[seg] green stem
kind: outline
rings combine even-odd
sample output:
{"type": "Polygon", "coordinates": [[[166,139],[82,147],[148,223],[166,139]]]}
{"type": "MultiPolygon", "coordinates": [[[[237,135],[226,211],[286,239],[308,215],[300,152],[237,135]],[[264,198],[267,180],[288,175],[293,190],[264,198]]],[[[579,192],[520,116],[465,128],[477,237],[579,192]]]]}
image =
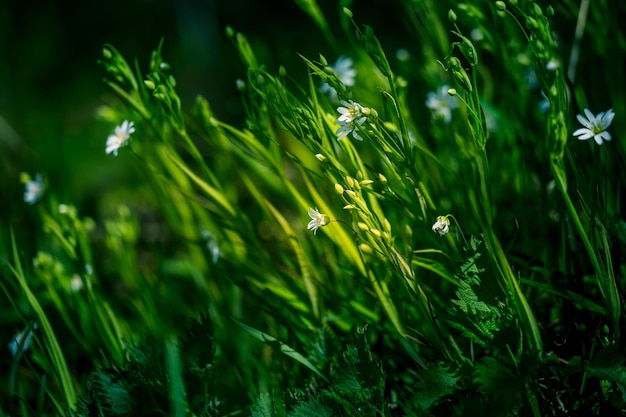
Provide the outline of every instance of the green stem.
{"type": "Polygon", "coordinates": [[[567,192],[567,185],[565,175],[565,170],[560,159],[552,159],[550,166],[555,178],[556,185],[561,193],[571,219],[580,236],[596,275],[596,279],[608,314],[610,315],[614,325],[614,329],[616,336],[619,329],[620,303],[617,287],[614,279],[610,279],[612,274],[606,274],[596,254],[594,247],[591,242],[573,203],[567,192]]]}
{"type": "Polygon", "coordinates": [[[487,226],[484,231],[485,242],[489,253],[499,272],[498,276],[502,279],[502,285],[507,295],[511,298],[518,316],[521,320],[525,330],[524,334],[527,339],[527,342],[532,351],[532,356],[536,355],[539,358],[543,350],[541,337],[537,323],[533,313],[523,293],[515,275],[497,238],[491,227],[487,226]]]}

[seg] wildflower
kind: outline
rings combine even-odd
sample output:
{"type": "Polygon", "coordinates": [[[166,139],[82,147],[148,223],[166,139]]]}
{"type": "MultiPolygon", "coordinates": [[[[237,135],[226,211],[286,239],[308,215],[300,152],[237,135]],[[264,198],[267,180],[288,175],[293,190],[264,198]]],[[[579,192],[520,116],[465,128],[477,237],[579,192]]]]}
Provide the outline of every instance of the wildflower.
{"type": "MultiPolygon", "coordinates": [[[[355,77],[357,73],[353,66],[352,68],[353,62],[352,58],[340,56],[331,68],[337,79],[346,86],[350,87],[355,85],[355,77]]],[[[327,83],[323,83],[319,90],[323,93],[328,93],[333,101],[337,101],[337,91],[327,83]]]]}
{"type": "Polygon", "coordinates": [[[44,188],[43,184],[43,180],[40,174],[37,174],[35,180],[30,180],[26,182],[25,187],[24,200],[26,203],[31,205],[35,203],[40,199],[43,194],[44,188]]]}
{"type": "Polygon", "coordinates": [[[37,323],[32,324],[34,325],[28,327],[23,331],[16,334],[8,345],[10,351],[13,357],[19,357],[22,353],[27,351],[32,344],[33,330],[37,329],[37,323]]]}
{"type": "Polygon", "coordinates": [[[220,254],[220,250],[218,245],[216,236],[207,230],[202,230],[201,233],[202,238],[206,241],[206,246],[208,250],[211,255],[211,260],[214,264],[218,261],[220,254]]]}
{"type": "Polygon", "coordinates": [[[550,59],[546,65],[546,69],[550,71],[554,71],[559,68],[559,62],[554,59],[550,59]]]}
{"type": "Polygon", "coordinates": [[[327,223],[327,216],[319,212],[317,208],[316,209],[310,208],[308,214],[312,220],[308,224],[306,229],[311,230],[316,234],[318,228],[325,226],[327,223]]]}
{"type": "Polygon", "coordinates": [[[83,287],[83,282],[81,278],[78,274],[74,274],[71,278],[70,283],[70,288],[75,292],[79,292],[83,287]]]}
{"type": "Polygon", "coordinates": [[[121,125],[115,128],[115,134],[109,135],[106,144],[106,154],[112,153],[117,157],[118,149],[125,145],[129,138],[131,134],[135,132],[134,126],[133,122],[124,121],[121,125]]]}
{"type": "Polygon", "coordinates": [[[444,85],[435,92],[428,92],[425,104],[427,107],[433,111],[433,115],[437,118],[442,118],[446,124],[449,124],[451,120],[452,110],[459,107],[458,98],[455,96],[451,96],[448,92],[450,86],[444,85]]]}
{"type": "Polygon", "coordinates": [[[338,107],[337,111],[341,114],[336,121],[340,124],[340,128],[335,133],[339,135],[337,139],[339,142],[350,133],[356,140],[364,140],[357,132],[358,127],[364,123],[367,117],[365,115],[366,110],[359,104],[352,101],[341,101],[342,106],[338,107]]]}
{"type": "Polygon", "coordinates": [[[435,223],[433,224],[432,228],[433,232],[439,233],[440,237],[448,233],[449,232],[449,228],[450,222],[447,216],[438,216],[435,223]]]}
{"type": "Polygon", "coordinates": [[[600,113],[596,116],[593,115],[589,109],[584,109],[584,111],[586,118],[581,115],[577,115],[578,120],[584,127],[577,130],[572,134],[578,137],[579,140],[586,140],[593,137],[598,146],[602,144],[603,140],[610,141],[612,137],[610,133],[606,131],[613,119],[615,115],[612,109],[600,113]]]}

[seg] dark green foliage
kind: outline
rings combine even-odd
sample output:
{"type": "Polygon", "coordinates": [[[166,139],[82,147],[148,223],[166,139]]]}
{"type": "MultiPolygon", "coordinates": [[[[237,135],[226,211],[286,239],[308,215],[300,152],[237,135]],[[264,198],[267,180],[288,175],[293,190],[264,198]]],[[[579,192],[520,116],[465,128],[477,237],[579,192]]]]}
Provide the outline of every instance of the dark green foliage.
{"type": "MultiPolygon", "coordinates": [[[[366,336],[366,328],[355,330],[353,337],[353,344],[348,346],[341,356],[332,358],[333,363],[330,383],[324,387],[317,387],[312,383],[306,391],[296,391],[284,396],[289,409],[287,416],[292,417],[347,416],[361,415],[366,416],[387,415],[388,405],[384,398],[385,376],[380,362],[373,357],[366,336]]],[[[277,396],[271,397],[265,394],[258,398],[252,413],[253,417],[278,416],[284,416],[284,406],[277,396]]]]}
{"type": "MultiPolygon", "coordinates": [[[[124,364],[119,366],[105,360],[93,375],[74,412],[69,412],[71,416],[125,416],[170,415],[170,405],[169,378],[165,369],[165,361],[163,349],[157,344],[136,345],[127,344],[124,364]]],[[[191,410],[198,415],[208,416],[216,415],[219,402],[209,395],[209,385],[213,377],[211,373],[213,363],[215,359],[215,347],[213,341],[213,326],[208,314],[203,314],[197,319],[193,319],[178,341],[184,365],[185,386],[191,410]]]]}
{"type": "Polygon", "coordinates": [[[488,265],[485,265],[485,260],[479,250],[481,243],[479,239],[471,237],[471,253],[465,262],[460,266],[460,273],[456,275],[460,283],[459,288],[456,292],[458,299],[452,301],[456,306],[451,312],[453,319],[448,323],[453,327],[461,330],[463,336],[468,338],[484,347],[491,344],[499,331],[506,327],[512,327],[512,316],[505,304],[493,298],[489,304],[479,298],[481,279],[481,275],[487,271],[488,265]]]}
{"type": "Polygon", "coordinates": [[[431,367],[420,371],[417,373],[419,381],[414,388],[415,394],[413,395],[409,404],[411,409],[419,410],[421,411],[430,409],[445,397],[453,393],[458,383],[459,377],[444,367],[431,367]]]}

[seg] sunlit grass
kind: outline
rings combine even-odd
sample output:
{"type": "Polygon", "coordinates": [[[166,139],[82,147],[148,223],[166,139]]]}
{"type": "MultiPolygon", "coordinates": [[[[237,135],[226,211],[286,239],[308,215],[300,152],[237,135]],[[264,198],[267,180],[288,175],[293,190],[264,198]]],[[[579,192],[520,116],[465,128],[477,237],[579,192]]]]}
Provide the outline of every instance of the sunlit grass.
{"type": "MultiPolygon", "coordinates": [[[[30,245],[19,225],[12,225],[2,287],[16,333],[29,329],[35,337],[13,354],[2,410],[8,414],[127,415],[467,415],[491,413],[498,415],[602,415],[626,408],[626,370],[621,349],[624,225],[620,209],[623,182],[624,150],[618,101],[625,97],[597,93],[592,73],[571,71],[596,57],[586,57],[579,35],[569,44],[558,34],[598,22],[598,11],[580,9],[577,20],[565,13],[567,2],[551,7],[520,0],[455,4],[452,8],[433,1],[401,2],[415,38],[399,51],[387,50],[375,33],[376,23],[362,25],[353,9],[343,8],[338,15],[343,34],[336,34],[315,1],[296,2],[320,29],[329,47],[313,57],[298,55],[298,65],[267,69],[242,31],[225,29],[246,70],[236,82],[246,116],[238,123],[223,122],[218,115],[219,105],[200,96],[192,103],[182,102],[177,92],[176,65],[165,60],[167,49],[160,43],[147,63],[134,64],[112,45],[104,45],[101,61],[108,85],[120,100],[100,108],[94,117],[111,128],[102,134],[102,150],[111,166],[131,160],[133,184],[116,184],[99,197],[102,218],[83,217],[71,201],[58,202],[56,186],[42,173],[23,174],[24,198],[10,202],[28,209],[38,238],[30,245]],[[579,54],[577,62],[561,52],[568,48],[579,54]]],[[[590,45],[602,35],[587,30],[590,45]]],[[[616,43],[614,55],[622,57],[625,49],[616,43]]],[[[598,2],[598,10],[617,6],[598,2]]]]}

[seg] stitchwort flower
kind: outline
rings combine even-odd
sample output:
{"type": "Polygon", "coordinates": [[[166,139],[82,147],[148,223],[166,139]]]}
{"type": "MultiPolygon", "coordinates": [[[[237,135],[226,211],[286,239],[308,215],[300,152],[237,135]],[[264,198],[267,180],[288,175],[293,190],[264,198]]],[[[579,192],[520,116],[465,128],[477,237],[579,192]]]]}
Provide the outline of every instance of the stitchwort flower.
{"type": "Polygon", "coordinates": [[[134,123],[125,120],[121,125],[115,128],[115,134],[109,135],[106,144],[106,154],[113,153],[116,157],[120,148],[126,144],[131,134],[135,132],[134,123]]]}
{"type": "Polygon", "coordinates": [[[24,202],[31,205],[35,203],[40,199],[43,194],[44,189],[43,180],[40,174],[37,174],[35,180],[30,180],[26,182],[25,187],[24,198],[24,202]]]}
{"type": "Polygon", "coordinates": [[[606,131],[613,119],[615,115],[612,109],[600,113],[596,116],[588,109],[584,109],[584,111],[586,118],[581,115],[577,115],[578,120],[584,127],[577,130],[572,134],[578,137],[579,140],[585,140],[593,138],[598,145],[602,144],[603,140],[610,141],[612,137],[610,133],[606,131]]]}
{"type": "Polygon", "coordinates": [[[339,135],[337,139],[339,141],[350,134],[356,139],[361,141],[364,139],[357,133],[358,126],[362,125],[367,118],[365,114],[369,111],[357,103],[352,101],[341,101],[342,106],[338,107],[337,110],[340,114],[336,123],[340,124],[340,128],[335,133],[339,135]]]}
{"type": "Polygon", "coordinates": [[[433,224],[432,228],[433,232],[439,233],[440,236],[443,236],[449,232],[450,221],[447,216],[438,216],[435,223],[433,224]]]}
{"type": "Polygon", "coordinates": [[[308,214],[312,220],[308,223],[307,228],[308,230],[312,230],[316,236],[317,229],[324,226],[328,224],[327,217],[326,215],[320,213],[317,208],[309,208],[308,214]]]}
{"type": "Polygon", "coordinates": [[[452,96],[448,93],[450,87],[446,85],[442,85],[436,92],[428,92],[426,101],[425,102],[426,107],[427,107],[433,111],[433,118],[442,118],[447,125],[451,122],[452,110],[459,107],[458,97],[452,96]]]}
{"type": "MultiPolygon", "coordinates": [[[[338,80],[346,86],[350,87],[355,85],[356,70],[352,67],[353,63],[352,58],[340,56],[335,63],[335,64],[330,67],[338,80]]],[[[328,94],[333,101],[337,101],[337,91],[327,83],[323,83],[319,90],[323,93],[328,94]]]]}

